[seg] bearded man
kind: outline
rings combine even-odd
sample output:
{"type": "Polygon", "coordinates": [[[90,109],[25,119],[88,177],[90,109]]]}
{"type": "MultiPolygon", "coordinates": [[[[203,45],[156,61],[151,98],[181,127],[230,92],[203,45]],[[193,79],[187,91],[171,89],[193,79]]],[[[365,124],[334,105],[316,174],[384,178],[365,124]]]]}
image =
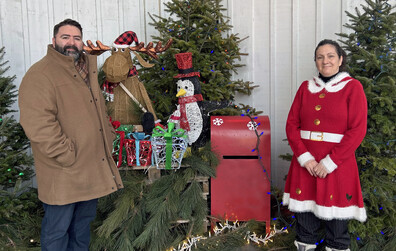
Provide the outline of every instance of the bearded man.
{"type": "Polygon", "coordinates": [[[52,41],[48,46],[46,55],[29,69],[22,81],[19,92],[20,122],[30,140],[34,158],[39,198],[43,203],[45,214],[42,221],[41,242],[42,250],[88,250],[90,238],[90,224],[95,217],[98,198],[114,192],[123,187],[118,170],[112,158],[112,144],[115,137],[115,132],[107,116],[105,104],[97,78],[98,74],[96,56],[87,55],[83,52],[82,31],[81,25],[76,21],[67,19],[55,25],[52,41]]]}

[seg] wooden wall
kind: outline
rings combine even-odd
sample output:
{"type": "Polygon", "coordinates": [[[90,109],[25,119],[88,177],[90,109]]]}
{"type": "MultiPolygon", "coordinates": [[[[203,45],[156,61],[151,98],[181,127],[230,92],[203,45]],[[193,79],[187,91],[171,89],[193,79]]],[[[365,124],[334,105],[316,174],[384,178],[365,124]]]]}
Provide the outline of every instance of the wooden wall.
{"type": "MultiPolygon", "coordinates": [[[[343,26],[348,20],[345,10],[355,13],[354,9],[365,3],[363,0],[223,0],[223,4],[227,9],[226,15],[230,16],[233,27],[232,33],[238,33],[240,37],[250,37],[241,44],[242,51],[248,53],[242,60],[245,65],[233,78],[252,81],[259,86],[251,96],[238,96],[237,102],[251,105],[270,117],[271,124],[272,176],[274,185],[283,188],[285,174],[287,174],[289,163],[280,159],[278,155],[290,152],[290,148],[285,140],[285,121],[295,93],[301,82],[317,74],[313,60],[313,52],[316,44],[324,38],[337,39],[335,33],[348,32],[343,26]]],[[[7,53],[5,57],[11,67],[7,74],[17,76],[15,83],[18,87],[24,74],[30,66],[46,54],[46,44],[51,43],[53,25],[68,17],[78,20],[82,25],[85,39],[100,40],[110,45],[118,35],[127,30],[132,30],[136,32],[140,41],[148,42],[156,31],[149,25],[150,19],[147,13],[166,16],[163,3],[170,0],[0,0],[0,47],[5,46],[7,53]]],[[[98,59],[100,65],[108,54],[106,53],[98,59]]],[[[391,5],[396,5],[396,0],[390,0],[391,5]]]]}

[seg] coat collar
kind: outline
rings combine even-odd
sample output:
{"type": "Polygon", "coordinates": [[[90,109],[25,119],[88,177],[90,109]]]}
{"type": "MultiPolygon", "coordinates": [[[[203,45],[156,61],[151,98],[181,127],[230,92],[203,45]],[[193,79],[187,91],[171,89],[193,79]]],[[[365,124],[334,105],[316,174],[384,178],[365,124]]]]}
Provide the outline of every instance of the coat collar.
{"type": "Polygon", "coordinates": [[[324,89],[329,92],[337,92],[344,88],[348,82],[352,80],[351,76],[346,72],[340,72],[340,73],[335,76],[335,77],[331,79],[326,83],[325,83],[318,77],[313,77],[313,79],[309,80],[308,83],[308,90],[312,93],[317,93],[323,90],[324,89]]]}
{"type": "MultiPolygon", "coordinates": [[[[47,49],[47,56],[52,57],[50,58],[55,59],[54,62],[67,67],[75,67],[74,60],[74,58],[70,56],[63,55],[63,54],[55,50],[55,49],[52,44],[48,44],[47,49]]],[[[88,62],[87,57],[88,56],[84,53],[82,53],[82,57],[84,57],[85,62],[88,62]]]]}

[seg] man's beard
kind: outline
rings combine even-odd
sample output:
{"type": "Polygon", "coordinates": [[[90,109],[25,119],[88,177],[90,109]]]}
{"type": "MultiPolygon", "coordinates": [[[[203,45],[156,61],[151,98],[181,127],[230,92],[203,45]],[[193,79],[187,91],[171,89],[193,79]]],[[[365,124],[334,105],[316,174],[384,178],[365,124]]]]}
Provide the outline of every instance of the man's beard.
{"type": "Polygon", "coordinates": [[[74,61],[78,61],[81,55],[82,51],[79,51],[77,47],[73,45],[61,47],[57,44],[55,42],[55,50],[56,50],[62,54],[68,56],[70,56],[74,58],[74,61]],[[72,49],[75,51],[68,51],[68,49],[72,49]]]}

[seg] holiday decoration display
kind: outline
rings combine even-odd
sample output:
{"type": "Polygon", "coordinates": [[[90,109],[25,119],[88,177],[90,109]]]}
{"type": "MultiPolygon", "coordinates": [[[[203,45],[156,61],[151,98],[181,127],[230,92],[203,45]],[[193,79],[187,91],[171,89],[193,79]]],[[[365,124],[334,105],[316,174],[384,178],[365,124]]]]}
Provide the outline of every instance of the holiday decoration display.
{"type": "MultiPolygon", "coordinates": [[[[98,208],[99,216],[94,225],[97,235],[92,239],[91,250],[139,250],[162,251],[174,245],[188,236],[198,236],[203,234],[208,212],[208,204],[203,193],[202,185],[196,177],[214,177],[218,158],[203,138],[209,139],[209,133],[201,133],[200,137],[192,145],[191,154],[183,156],[183,166],[177,170],[160,170],[161,176],[153,182],[147,182],[147,176],[137,171],[123,171],[125,188],[115,196],[101,198],[98,208]],[[193,146],[199,142],[200,149],[193,146]]],[[[172,13],[168,19],[162,17],[153,22],[160,37],[153,37],[157,41],[167,41],[173,39],[172,47],[160,54],[153,67],[139,69],[139,77],[144,84],[153,102],[154,109],[159,119],[166,121],[174,109],[173,104],[177,104],[175,77],[178,71],[175,55],[181,52],[192,52],[195,70],[201,74],[200,78],[203,97],[201,114],[203,118],[202,132],[209,131],[210,124],[209,113],[221,107],[229,107],[234,98],[235,92],[249,93],[253,89],[251,83],[240,80],[232,81],[231,77],[240,65],[236,62],[241,55],[238,45],[242,40],[230,32],[229,18],[225,16],[219,0],[187,0],[166,1],[164,11],[172,13]],[[176,33],[186,31],[180,37],[176,33]],[[210,102],[206,107],[204,102],[210,102]]],[[[166,166],[166,143],[161,139],[163,147],[162,169],[166,166]]],[[[152,134],[153,163],[155,160],[155,138],[152,134]]],[[[155,129],[162,137],[168,129],[163,130],[155,129]]],[[[232,111],[239,115],[238,110],[233,108],[227,110],[227,114],[232,111]]],[[[245,232],[239,237],[243,243],[245,232]]],[[[122,88],[118,86],[114,90],[122,88]]],[[[175,162],[176,167],[180,164],[175,162]]]]}
{"type": "Polygon", "coordinates": [[[169,121],[167,131],[166,131],[161,127],[157,126],[154,130],[152,136],[152,146],[154,157],[154,162],[158,169],[179,169],[185,152],[187,148],[187,137],[183,129],[175,129],[175,124],[169,121]]]}
{"type": "Polygon", "coordinates": [[[104,61],[103,70],[106,76],[106,81],[103,88],[108,95],[108,100],[112,101],[109,106],[113,112],[112,117],[122,124],[128,124],[137,125],[142,124],[147,132],[151,131],[154,126],[154,122],[157,118],[146,90],[143,84],[137,77],[138,72],[132,62],[131,52],[133,52],[143,67],[152,67],[153,65],[146,62],[136,52],[144,53],[153,58],[158,58],[156,53],[161,53],[169,48],[172,42],[172,38],[168,40],[167,44],[163,47],[161,42],[158,42],[157,46],[153,47],[152,41],[145,48],[143,42],[139,42],[136,34],[132,31],[124,31],[114,42],[111,48],[102,44],[99,40],[96,47],[90,40],[86,41],[88,46],[84,46],[84,51],[97,55],[111,49],[112,55],[104,61]],[[131,101],[145,113],[150,113],[151,115],[144,118],[153,118],[148,121],[141,121],[141,117],[136,115],[140,112],[130,112],[131,108],[131,101]],[[133,42],[137,46],[132,46],[133,42]]]}
{"type": "Polygon", "coordinates": [[[170,121],[176,123],[176,128],[181,128],[187,132],[188,140],[188,144],[190,145],[198,139],[202,131],[203,121],[200,105],[203,98],[201,92],[201,87],[198,79],[199,73],[194,71],[192,63],[192,54],[188,52],[186,53],[180,53],[175,55],[175,56],[179,70],[179,74],[174,77],[179,79],[177,82],[177,91],[178,102],[177,109],[170,117],[170,121]]]}

